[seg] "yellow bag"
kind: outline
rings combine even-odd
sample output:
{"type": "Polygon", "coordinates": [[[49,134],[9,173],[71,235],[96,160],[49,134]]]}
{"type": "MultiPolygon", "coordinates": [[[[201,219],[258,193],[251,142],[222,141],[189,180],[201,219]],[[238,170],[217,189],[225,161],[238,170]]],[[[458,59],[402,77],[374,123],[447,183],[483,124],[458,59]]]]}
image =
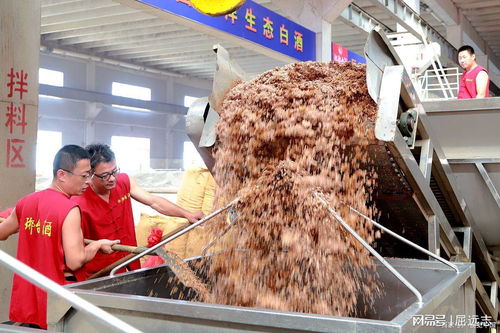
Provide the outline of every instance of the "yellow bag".
{"type": "MultiPolygon", "coordinates": [[[[208,169],[199,167],[191,169],[185,171],[182,182],[177,195],[176,203],[181,207],[192,212],[201,211],[206,215],[212,212],[216,185],[215,181],[208,169]]],[[[200,255],[203,248],[210,240],[203,226],[199,226],[177,239],[167,245],[166,248],[174,252],[182,258],[190,257],[200,255]]],[[[141,213],[141,218],[136,230],[137,241],[139,246],[147,246],[147,238],[153,227],[158,227],[162,229],[164,235],[169,232],[186,223],[186,219],[173,217],[155,216],[151,216],[141,213]]]]}
{"type": "Polygon", "coordinates": [[[213,211],[213,206],[215,197],[216,185],[215,181],[212,175],[208,172],[208,175],[206,183],[204,190],[204,195],[201,210],[205,215],[207,215],[213,211]]]}
{"type": "Polygon", "coordinates": [[[196,227],[187,234],[186,247],[185,257],[188,258],[201,255],[202,249],[209,243],[210,239],[203,226],[196,227]]]}
{"type": "Polygon", "coordinates": [[[205,186],[209,177],[211,177],[210,173],[207,168],[202,168],[201,167],[190,169],[185,171],[181,185],[177,194],[177,198],[176,203],[183,208],[192,211],[201,211],[203,203],[205,192],[205,186]]]}
{"type": "MultiPolygon", "coordinates": [[[[202,168],[193,169],[193,170],[186,176],[196,178],[196,187],[191,192],[197,193],[202,191],[202,198],[201,205],[198,211],[201,210],[206,216],[212,212],[215,195],[216,182],[208,169],[202,168]]],[[[192,257],[201,255],[201,251],[210,241],[209,237],[204,226],[199,226],[188,233],[186,243],[186,257],[192,257]]],[[[184,188],[179,193],[183,192],[187,193],[184,188]]],[[[183,208],[190,209],[180,204],[183,208]]],[[[188,181],[186,184],[193,183],[188,181]]],[[[183,181],[183,186],[185,185],[183,181]]]]}

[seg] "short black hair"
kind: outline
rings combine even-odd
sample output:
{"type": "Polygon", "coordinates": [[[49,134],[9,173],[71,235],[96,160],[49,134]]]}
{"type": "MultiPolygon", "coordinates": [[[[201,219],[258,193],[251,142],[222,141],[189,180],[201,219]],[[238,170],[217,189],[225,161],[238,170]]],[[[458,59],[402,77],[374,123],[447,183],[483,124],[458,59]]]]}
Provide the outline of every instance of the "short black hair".
{"type": "Polygon", "coordinates": [[[462,52],[463,51],[468,51],[470,55],[474,55],[475,53],[473,47],[472,47],[469,45],[464,45],[458,49],[458,53],[462,52]]]}
{"type": "Polygon", "coordinates": [[[72,171],[76,168],[76,164],[83,159],[90,159],[90,156],[87,151],[83,148],[77,145],[66,145],[60,149],[56,154],[54,158],[53,165],[53,176],[55,177],[59,169],[63,169],[68,171],[72,171]]]}
{"type": "Polygon", "coordinates": [[[90,156],[91,169],[95,169],[98,163],[107,163],[115,160],[115,155],[109,146],[105,144],[101,144],[97,143],[98,144],[93,144],[89,145],[85,148],[90,156]]]}

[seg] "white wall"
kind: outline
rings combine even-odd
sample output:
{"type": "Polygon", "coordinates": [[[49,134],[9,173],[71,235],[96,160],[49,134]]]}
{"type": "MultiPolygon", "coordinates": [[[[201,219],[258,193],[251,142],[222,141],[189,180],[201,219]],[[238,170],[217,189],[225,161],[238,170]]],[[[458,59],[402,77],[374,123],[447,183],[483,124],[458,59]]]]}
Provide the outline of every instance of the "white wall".
{"type": "MultiPolygon", "coordinates": [[[[91,120],[95,131],[95,141],[110,144],[113,135],[150,138],[151,142],[151,167],[156,168],[182,168],[183,141],[188,140],[184,127],[184,119],[181,115],[165,112],[156,112],[146,113],[134,111],[127,111],[103,105],[101,112],[92,120],[86,119],[86,110],[89,102],[60,99],[55,99],[40,97],[39,130],[49,130],[62,131],[63,145],[68,144],[86,145],[93,142],[86,142],[86,127],[91,120]]],[[[205,80],[148,73],[97,63],[92,64],[86,60],[66,57],[58,55],[40,54],[40,67],[64,72],[64,87],[95,91],[99,93],[111,94],[111,86],[114,81],[151,88],[152,101],[172,104],[172,110],[182,108],[185,95],[200,97],[209,95],[212,83],[205,80]],[[90,82],[86,81],[89,75],[90,82]]]]}

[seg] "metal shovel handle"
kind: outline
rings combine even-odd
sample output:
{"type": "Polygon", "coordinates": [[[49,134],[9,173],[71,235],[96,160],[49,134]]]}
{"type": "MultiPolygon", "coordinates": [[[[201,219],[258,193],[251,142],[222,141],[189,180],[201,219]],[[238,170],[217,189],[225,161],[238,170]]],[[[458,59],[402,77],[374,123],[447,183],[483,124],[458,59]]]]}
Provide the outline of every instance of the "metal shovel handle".
{"type": "Polygon", "coordinates": [[[219,209],[206,216],[195,223],[162,241],[143,252],[137,255],[114,268],[110,273],[110,276],[113,277],[117,271],[133,262],[163,246],[188,232],[211,219],[217,215],[228,209],[239,201],[239,197],[222,208],[219,209]]]}
{"type": "Polygon", "coordinates": [[[389,263],[374,249],[352,228],[349,225],[329,204],[318,192],[313,192],[314,195],[320,202],[330,213],[337,221],[341,223],[344,228],[357,240],[374,256],[394,275],[417,297],[418,303],[421,307],[423,303],[423,298],[421,293],[389,263]]]}
{"type": "MultiPolygon", "coordinates": [[[[141,253],[147,249],[147,247],[139,247],[140,251],[137,252],[133,252],[126,256],[114,262],[108,266],[100,270],[89,277],[86,279],[89,280],[101,277],[106,276],[117,266],[130,259],[134,257],[134,254],[141,253]]],[[[162,236],[161,240],[163,240],[171,236],[184,229],[190,225],[189,223],[186,223],[171,231],[165,235],[162,236]]]]}

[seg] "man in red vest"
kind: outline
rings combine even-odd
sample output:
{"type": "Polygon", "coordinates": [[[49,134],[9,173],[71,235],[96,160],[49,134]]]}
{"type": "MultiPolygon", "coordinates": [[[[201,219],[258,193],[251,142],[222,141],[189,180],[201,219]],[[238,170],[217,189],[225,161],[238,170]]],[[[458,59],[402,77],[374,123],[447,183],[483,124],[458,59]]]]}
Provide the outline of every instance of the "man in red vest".
{"type": "MultiPolygon", "coordinates": [[[[149,193],[139,186],[133,178],[121,172],[117,166],[114,153],[107,144],[94,144],[85,147],[91,157],[91,166],[94,173],[90,183],[90,188],[82,195],[71,198],[80,206],[82,213],[82,227],[85,239],[99,239],[104,238],[121,240],[121,244],[137,246],[131,201],[131,197],[165,215],[185,218],[192,224],[204,216],[203,212],[190,212],[161,197],[149,193]]],[[[127,255],[123,252],[117,252],[110,254],[97,254],[94,259],[77,272],[78,280],[85,279],[127,255]]],[[[139,269],[141,264],[137,261],[129,265],[129,270],[139,269]]]]}
{"type": "MultiPolygon", "coordinates": [[[[99,250],[108,253],[113,252],[110,246],[118,242],[103,239],[84,247],[83,239],[80,210],[77,204],[70,200],[70,196],[82,194],[87,188],[92,175],[88,153],[81,147],[74,145],[69,145],[61,148],[55,157],[53,164],[53,180],[48,189],[33,193],[19,200],[15,208],[7,219],[0,224],[0,240],[4,240],[14,233],[19,233],[17,253],[17,259],[43,274],[54,281],[62,285],[75,281],[72,271],[77,270],[94,257],[99,250]]],[[[14,275],[11,298],[9,319],[15,322],[24,323],[23,326],[47,328],[47,293],[29,282],[18,275],[14,275]]]]}
{"type": "Polygon", "coordinates": [[[486,69],[480,66],[476,62],[476,58],[473,47],[466,45],[460,47],[458,51],[458,59],[460,66],[465,70],[461,77],[459,86],[458,99],[480,98],[489,97],[489,77],[486,69]]]}

